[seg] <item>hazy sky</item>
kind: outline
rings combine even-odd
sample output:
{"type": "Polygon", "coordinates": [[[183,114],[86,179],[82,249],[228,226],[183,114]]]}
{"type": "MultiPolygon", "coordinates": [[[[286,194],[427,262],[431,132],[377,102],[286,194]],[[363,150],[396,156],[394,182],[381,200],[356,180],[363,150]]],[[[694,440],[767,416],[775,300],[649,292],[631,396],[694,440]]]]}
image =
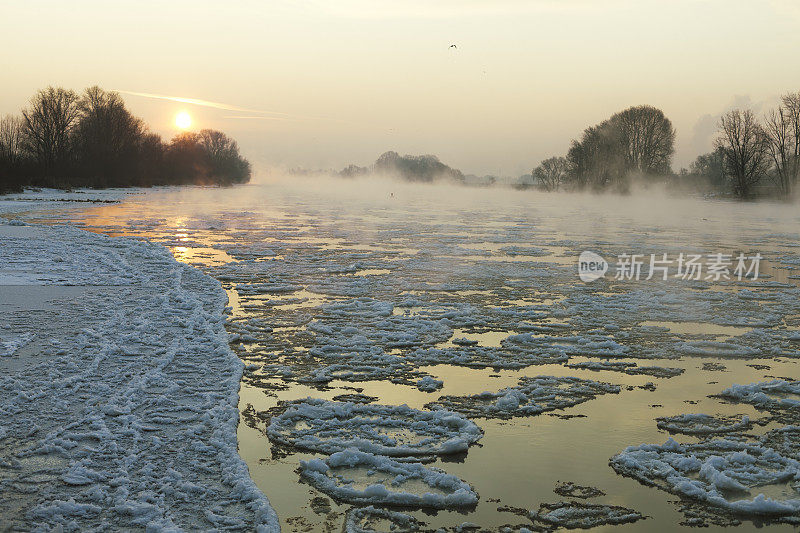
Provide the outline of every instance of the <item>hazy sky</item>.
{"type": "Polygon", "coordinates": [[[233,135],[259,171],[270,165],[321,168],[370,163],[383,151],[436,154],[445,162],[466,172],[519,175],[550,155],[562,155],[583,129],[626,107],[646,103],[662,108],[678,130],[676,170],[710,148],[717,116],[731,106],[751,106],[762,112],[783,92],[800,90],[800,69],[795,58],[800,47],[800,3],[796,0],[406,0],[280,0],[209,2],[91,1],[49,2],[0,0],[0,114],[17,112],[36,89],[53,84],[79,89],[92,85],[136,93],[172,96],[224,104],[213,106],[124,94],[128,107],[167,138],[175,134],[174,117],[180,111],[189,111],[197,128],[212,127],[233,135]]]}

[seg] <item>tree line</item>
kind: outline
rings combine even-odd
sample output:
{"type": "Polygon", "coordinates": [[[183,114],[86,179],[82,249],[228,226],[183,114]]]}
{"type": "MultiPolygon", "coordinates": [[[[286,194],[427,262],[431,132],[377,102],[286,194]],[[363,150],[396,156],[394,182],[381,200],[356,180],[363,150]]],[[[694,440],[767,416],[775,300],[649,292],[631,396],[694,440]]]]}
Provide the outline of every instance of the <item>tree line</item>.
{"type": "Polygon", "coordinates": [[[529,175],[538,188],[550,191],[558,190],[627,191],[634,180],[656,180],[679,182],[704,182],[711,190],[745,199],[755,196],[759,188],[771,188],[773,194],[787,198],[794,194],[800,172],[800,93],[783,95],[779,107],[769,111],[761,120],[749,109],[733,109],[720,118],[713,151],[699,156],[689,167],[676,174],[670,170],[676,133],[671,122],[660,109],[650,106],[635,106],[615,114],[606,121],[586,129],[579,140],[573,140],[566,156],[548,158],[540,163],[529,175]]]}
{"type": "Polygon", "coordinates": [[[86,187],[94,188],[192,184],[231,184],[248,182],[251,174],[250,163],[240,155],[237,143],[222,132],[210,129],[181,133],[168,142],[149,130],[144,122],[130,113],[118,93],[104,90],[96,86],[88,88],[80,95],[71,90],[51,86],[36,93],[19,115],[8,115],[0,120],[0,193],[31,186],[63,188],[86,187]]]}
{"type": "Polygon", "coordinates": [[[396,151],[387,151],[379,156],[373,165],[367,167],[363,167],[351,164],[337,173],[343,177],[354,177],[366,175],[373,173],[398,177],[407,181],[418,182],[431,182],[442,179],[463,183],[464,177],[460,170],[454,169],[443,163],[435,155],[406,155],[400,156],[396,151]]]}

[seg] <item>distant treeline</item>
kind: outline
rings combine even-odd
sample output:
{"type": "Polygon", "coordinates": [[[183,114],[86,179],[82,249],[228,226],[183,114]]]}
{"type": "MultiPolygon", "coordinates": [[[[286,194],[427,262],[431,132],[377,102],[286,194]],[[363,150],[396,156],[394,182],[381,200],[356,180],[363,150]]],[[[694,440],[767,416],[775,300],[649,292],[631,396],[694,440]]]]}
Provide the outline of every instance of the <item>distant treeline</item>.
{"type": "MultiPolygon", "coordinates": [[[[660,109],[646,105],[630,107],[585,130],[579,140],[573,140],[566,155],[545,159],[529,174],[521,176],[512,184],[518,188],[536,188],[548,190],[628,192],[634,183],[645,185],[658,183],[672,189],[745,198],[768,195],[788,198],[798,194],[796,189],[800,170],[800,93],[783,95],[779,107],[768,112],[760,122],[752,111],[738,109],[730,111],[720,118],[713,151],[699,156],[688,168],[673,173],[671,165],[676,134],[671,122],[660,109]]],[[[344,178],[375,174],[392,175],[408,181],[427,182],[443,179],[467,185],[488,186],[502,182],[500,177],[467,175],[443,163],[434,155],[401,156],[392,151],[383,154],[370,166],[350,165],[336,173],[344,178]]]]}
{"type": "Polygon", "coordinates": [[[768,194],[788,198],[794,195],[800,171],[800,93],[783,95],[779,108],[769,111],[760,122],[751,110],[734,109],[720,118],[713,152],[699,156],[688,169],[682,169],[676,174],[671,171],[671,159],[674,152],[675,130],[662,111],[650,106],[632,107],[614,115],[609,119],[585,130],[580,140],[573,141],[565,157],[554,157],[544,160],[533,170],[528,179],[521,181],[521,186],[533,186],[546,190],[601,190],[627,191],[634,180],[642,182],[656,181],[670,185],[743,198],[751,198],[760,194],[768,194]]]}
{"type": "Polygon", "coordinates": [[[241,156],[236,142],[221,132],[207,129],[179,134],[166,144],[159,135],[149,131],[143,121],[129,113],[119,93],[106,91],[96,86],[86,89],[81,95],[63,88],[49,87],[36,93],[18,116],[10,115],[0,119],[0,193],[17,190],[25,186],[36,186],[62,188],[87,187],[95,188],[189,184],[230,184],[248,182],[251,174],[250,163],[241,156]]]}
{"type": "Polygon", "coordinates": [[[395,176],[408,181],[417,182],[431,182],[442,179],[463,183],[465,178],[461,171],[454,169],[443,163],[435,155],[424,155],[416,156],[408,155],[400,156],[397,152],[389,151],[379,156],[375,163],[369,167],[362,167],[351,164],[338,173],[341,177],[353,177],[376,173],[383,175],[395,176]]]}

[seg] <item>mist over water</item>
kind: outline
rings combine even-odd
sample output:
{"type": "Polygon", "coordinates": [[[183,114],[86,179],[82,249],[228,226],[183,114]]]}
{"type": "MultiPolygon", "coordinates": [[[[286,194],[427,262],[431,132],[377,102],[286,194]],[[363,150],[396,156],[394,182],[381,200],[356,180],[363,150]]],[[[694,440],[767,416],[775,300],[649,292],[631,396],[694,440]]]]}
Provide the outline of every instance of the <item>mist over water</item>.
{"type": "MultiPolygon", "coordinates": [[[[689,413],[764,418],[766,414],[751,406],[710,397],[731,385],[797,375],[797,333],[800,329],[799,214],[793,205],[676,198],[650,191],[625,196],[541,193],[506,189],[414,184],[383,178],[357,179],[274,177],[261,183],[231,188],[154,189],[130,197],[120,205],[93,207],[67,215],[92,231],[150,239],[167,245],[178,258],[217,278],[229,294],[231,346],[247,365],[240,393],[239,445],[252,477],[274,505],[286,531],[340,529],[350,505],[334,501],[298,479],[298,463],[320,454],[273,448],[265,429],[280,402],[357,393],[378,398],[374,403],[422,408],[447,396],[464,396],[516,386],[520,378],[541,376],[574,377],[620,386],[619,393],[601,395],[573,407],[513,419],[475,418],[485,436],[463,456],[437,458],[431,465],[469,482],[481,497],[477,507],[468,511],[409,512],[435,529],[471,522],[489,529],[530,524],[526,518],[503,509],[508,506],[531,510],[563,498],[551,492],[559,480],[598,487],[607,493],[592,502],[627,506],[651,517],[624,527],[644,531],[673,531],[685,518],[672,495],[616,474],[607,461],[630,445],[665,442],[670,435],[657,428],[655,418],[689,413]],[[615,280],[612,273],[588,285],[578,280],[577,257],[585,249],[600,254],[613,266],[619,254],[670,254],[763,254],[759,280],[615,280]],[[612,361],[684,371],[673,378],[629,374],[611,369],[592,370],[579,364],[612,361]],[[440,389],[427,393],[416,385],[424,375],[444,383],[440,389]],[[331,510],[319,511],[319,497],[327,499],[331,510]]],[[[748,430],[753,439],[780,426],[775,421],[748,430]]],[[[774,498],[789,498],[791,487],[769,487],[774,498]]],[[[761,523],[743,519],[738,531],[755,529],[761,523]]],[[[673,435],[680,443],[700,442],[699,436],[673,435]]]]}

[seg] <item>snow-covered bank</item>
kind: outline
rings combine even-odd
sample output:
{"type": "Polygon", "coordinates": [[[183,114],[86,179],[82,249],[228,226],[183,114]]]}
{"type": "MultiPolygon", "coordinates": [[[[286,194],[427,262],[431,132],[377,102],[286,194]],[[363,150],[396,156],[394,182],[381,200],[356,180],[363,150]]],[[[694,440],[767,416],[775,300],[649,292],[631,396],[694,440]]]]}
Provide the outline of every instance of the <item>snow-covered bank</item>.
{"type": "Polygon", "coordinates": [[[66,227],[12,226],[0,221],[0,410],[0,521],[5,529],[57,528],[73,531],[104,527],[202,530],[215,529],[278,531],[278,519],[265,496],[257,489],[237,451],[238,393],[243,364],[229,349],[223,312],[227,299],[218,282],[191,267],[177,262],[165,248],[151,243],[105,237],[66,227]],[[39,301],[31,296],[37,291],[47,295],[39,301]]]}

